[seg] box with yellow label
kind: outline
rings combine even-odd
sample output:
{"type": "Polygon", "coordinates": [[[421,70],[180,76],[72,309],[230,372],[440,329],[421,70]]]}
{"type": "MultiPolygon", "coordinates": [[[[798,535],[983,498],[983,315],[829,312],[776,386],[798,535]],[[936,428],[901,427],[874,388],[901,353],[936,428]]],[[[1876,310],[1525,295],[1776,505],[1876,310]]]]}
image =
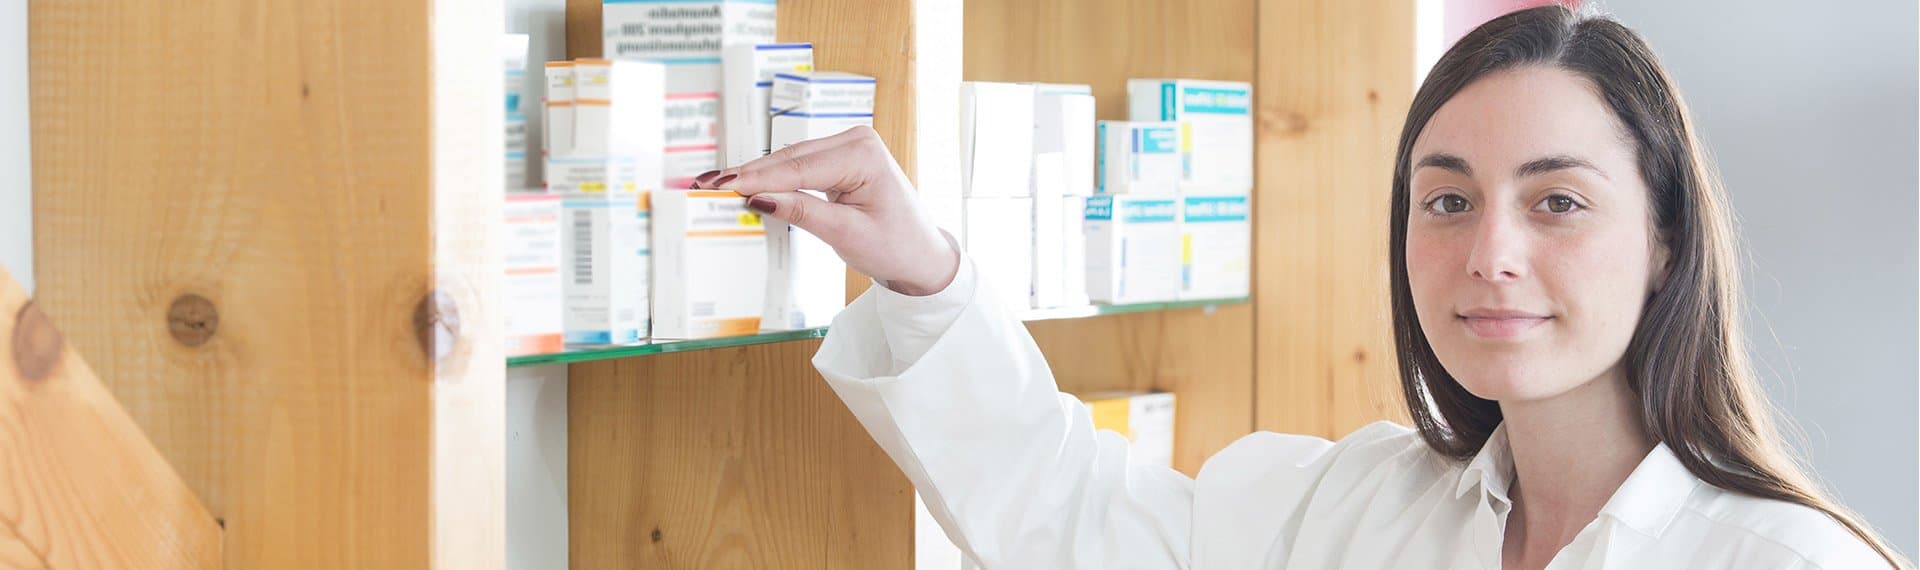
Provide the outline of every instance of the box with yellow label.
{"type": "Polygon", "coordinates": [[[697,190],[657,192],[653,198],[653,330],[655,338],[684,339],[753,334],[759,332],[767,285],[767,240],[762,218],[745,207],[745,198],[733,192],[697,190]]]}
{"type": "Polygon", "coordinates": [[[1180,299],[1209,299],[1243,297],[1249,294],[1251,263],[1251,245],[1250,204],[1248,196],[1190,195],[1182,197],[1181,220],[1182,253],[1180,299]]]}
{"type": "Polygon", "coordinates": [[[1089,407],[1095,428],[1117,432],[1129,440],[1129,458],[1131,463],[1167,466],[1171,467],[1174,441],[1175,398],[1173,392],[1109,391],[1083,394],[1078,396],[1089,407]]]}

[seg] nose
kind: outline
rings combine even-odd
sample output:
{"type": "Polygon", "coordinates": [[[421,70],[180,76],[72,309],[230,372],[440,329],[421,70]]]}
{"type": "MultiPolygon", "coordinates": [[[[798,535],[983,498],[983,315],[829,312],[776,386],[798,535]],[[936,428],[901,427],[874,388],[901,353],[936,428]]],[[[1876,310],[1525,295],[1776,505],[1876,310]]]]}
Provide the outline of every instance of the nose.
{"type": "Polygon", "coordinates": [[[1489,207],[1490,212],[1480,217],[1474,230],[1473,247],[1468,261],[1467,268],[1471,276],[1492,283],[1509,283],[1523,279],[1527,272],[1526,264],[1528,247],[1528,237],[1521,222],[1513,219],[1512,215],[1489,207]]]}

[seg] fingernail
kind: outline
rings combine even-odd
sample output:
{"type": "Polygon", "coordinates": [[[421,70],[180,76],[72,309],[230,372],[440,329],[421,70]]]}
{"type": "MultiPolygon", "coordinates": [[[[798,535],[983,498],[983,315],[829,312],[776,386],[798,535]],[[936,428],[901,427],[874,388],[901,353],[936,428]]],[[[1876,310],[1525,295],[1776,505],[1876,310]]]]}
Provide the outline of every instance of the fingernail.
{"type": "Polygon", "coordinates": [[[696,184],[703,184],[720,173],[720,170],[711,170],[695,176],[694,180],[696,184]]]}
{"type": "Polygon", "coordinates": [[[737,178],[737,174],[730,174],[711,181],[711,187],[719,187],[737,178]]]}
{"type": "Polygon", "coordinates": [[[747,207],[762,214],[771,215],[777,206],[776,202],[764,196],[754,196],[748,200],[747,207]]]}

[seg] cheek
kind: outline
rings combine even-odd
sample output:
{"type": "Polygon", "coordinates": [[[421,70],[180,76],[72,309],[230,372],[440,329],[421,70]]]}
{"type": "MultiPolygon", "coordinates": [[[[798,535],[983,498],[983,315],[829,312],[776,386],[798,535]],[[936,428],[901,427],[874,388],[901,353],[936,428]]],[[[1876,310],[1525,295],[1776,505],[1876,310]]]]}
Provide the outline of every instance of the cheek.
{"type": "Polygon", "coordinates": [[[1650,252],[1643,234],[1630,231],[1585,232],[1542,239],[1538,244],[1540,254],[1536,258],[1540,281],[1586,341],[1607,341],[1600,344],[1624,344],[1639,316],[1647,291],[1650,252]],[[1595,336],[1620,337],[1619,341],[1591,338],[1595,336]]]}
{"type": "Polygon", "coordinates": [[[1447,298],[1447,292],[1455,278],[1465,275],[1464,263],[1467,252],[1457,240],[1447,232],[1431,228],[1422,229],[1416,224],[1410,224],[1406,246],[1406,263],[1410,289],[1418,310],[1424,314],[1428,308],[1447,298]]]}

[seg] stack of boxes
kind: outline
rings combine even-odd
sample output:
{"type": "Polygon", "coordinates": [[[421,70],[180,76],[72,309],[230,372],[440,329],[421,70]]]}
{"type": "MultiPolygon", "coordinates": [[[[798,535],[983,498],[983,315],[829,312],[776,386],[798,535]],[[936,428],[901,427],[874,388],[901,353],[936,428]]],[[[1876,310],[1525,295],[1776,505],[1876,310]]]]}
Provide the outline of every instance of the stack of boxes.
{"type": "Polygon", "coordinates": [[[1129,81],[1130,119],[1161,121],[1176,125],[1179,133],[1180,267],[1179,299],[1193,299],[1247,296],[1249,289],[1251,262],[1250,195],[1253,184],[1253,139],[1251,86],[1245,83],[1180,79],[1137,79],[1129,81]]]}
{"type": "MultiPolygon", "coordinates": [[[[730,46],[770,44],[775,40],[777,9],[774,0],[608,0],[602,7],[603,50],[608,58],[650,60],[666,66],[666,136],[663,168],[666,188],[687,188],[695,175],[720,167],[721,92],[724,84],[723,55],[730,46]]],[[[811,66],[811,48],[807,49],[807,66],[811,66]]]]}

